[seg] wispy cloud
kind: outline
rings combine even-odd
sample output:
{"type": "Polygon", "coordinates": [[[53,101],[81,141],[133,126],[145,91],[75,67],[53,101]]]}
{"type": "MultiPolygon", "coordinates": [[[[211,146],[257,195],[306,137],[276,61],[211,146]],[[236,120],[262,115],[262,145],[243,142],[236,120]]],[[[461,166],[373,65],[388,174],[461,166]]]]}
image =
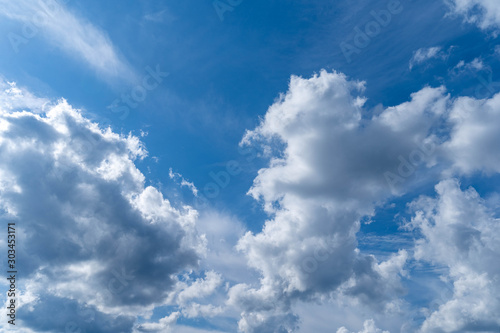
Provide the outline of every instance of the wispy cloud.
{"type": "Polygon", "coordinates": [[[194,183],[187,181],[181,174],[173,172],[172,168],[170,168],[169,171],[169,176],[172,180],[179,181],[181,186],[183,186],[188,187],[195,196],[199,195],[198,194],[198,190],[195,186],[194,183]]]}
{"type": "Polygon", "coordinates": [[[168,10],[167,9],[163,9],[163,10],[155,12],[148,13],[143,16],[144,20],[156,23],[170,23],[176,19],[174,15],[168,10]]]}
{"type": "Polygon", "coordinates": [[[414,54],[411,60],[410,59],[409,67],[411,71],[415,65],[417,65],[434,58],[445,58],[445,53],[441,52],[443,48],[435,46],[437,47],[421,48],[414,52],[414,54]]]}
{"type": "Polygon", "coordinates": [[[14,50],[39,34],[68,54],[85,62],[99,74],[103,75],[105,79],[119,79],[132,82],[135,76],[134,72],[118,52],[108,36],[85,19],[74,14],[64,5],[55,1],[20,0],[14,2],[6,0],[0,0],[0,15],[22,23],[18,31],[12,31],[8,33],[8,37],[14,50]]]}

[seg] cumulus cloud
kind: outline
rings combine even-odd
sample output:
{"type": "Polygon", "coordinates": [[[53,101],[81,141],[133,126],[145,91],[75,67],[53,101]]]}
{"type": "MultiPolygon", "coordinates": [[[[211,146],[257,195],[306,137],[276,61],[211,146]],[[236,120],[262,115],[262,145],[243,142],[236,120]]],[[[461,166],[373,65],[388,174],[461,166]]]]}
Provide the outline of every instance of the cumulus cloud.
{"type": "Polygon", "coordinates": [[[410,227],[417,228],[424,236],[417,241],[415,258],[436,264],[445,266],[447,271],[442,278],[450,281],[453,285],[453,295],[441,305],[436,311],[429,313],[421,328],[421,332],[468,332],[472,331],[495,332],[500,330],[500,321],[497,315],[500,311],[499,289],[500,267],[497,260],[500,255],[500,219],[495,216],[494,212],[473,188],[462,190],[457,179],[448,179],[440,182],[436,187],[436,198],[422,197],[410,204],[415,213],[410,227]]]}
{"type": "MultiPolygon", "coordinates": [[[[399,282],[408,255],[404,250],[386,262],[379,262],[371,255],[361,253],[357,248],[356,234],[362,217],[373,214],[376,205],[392,195],[405,190],[400,187],[394,189],[386,177],[389,170],[396,172],[401,166],[401,159],[411,159],[419,162],[424,169],[432,166],[432,158],[418,148],[424,143],[436,145],[435,125],[441,123],[449,101],[442,88],[426,88],[414,94],[409,102],[388,109],[366,120],[362,82],[349,81],[343,74],[322,72],[309,79],[292,77],[288,92],[270,107],[261,124],[245,135],[242,144],[261,143],[272,153],[269,166],[260,170],[248,194],[261,201],[271,217],[259,234],[246,233],[237,246],[247,255],[249,265],[262,273],[261,285],[258,289],[243,285],[232,287],[230,301],[234,304],[240,304],[244,310],[240,326],[245,332],[258,332],[273,325],[279,319],[287,324],[283,329],[292,329],[297,323],[296,317],[291,317],[290,306],[296,300],[312,299],[334,292],[340,292],[382,309],[397,308],[393,300],[404,292],[399,282]]],[[[408,179],[404,187],[409,188],[412,182],[409,174],[404,174],[408,179]]]]}
{"type": "MultiPolygon", "coordinates": [[[[20,105],[17,91],[13,102],[0,108],[0,198],[1,220],[16,222],[18,234],[22,244],[18,249],[19,269],[23,273],[18,285],[23,292],[19,316],[24,327],[52,331],[64,331],[66,325],[77,325],[81,330],[94,331],[97,326],[100,332],[131,331],[137,315],[148,315],[155,306],[164,304],[177,284],[179,274],[197,267],[205,251],[206,241],[196,231],[197,212],[189,206],[174,207],[156,188],[144,186],[145,178],[133,162],[146,157],[147,152],[137,137],[120,135],[99,127],[85,118],[62,99],[44,113],[29,111],[32,105],[45,105],[45,100],[34,101],[28,97],[29,105],[20,105]],[[47,314],[48,310],[57,312],[57,316],[47,314]]],[[[6,91],[0,100],[7,100],[12,91],[6,91]]]]}
{"type": "MultiPolygon", "coordinates": [[[[491,175],[498,172],[499,108],[499,95],[483,101],[467,97],[451,99],[443,87],[433,88],[427,87],[411,95],[410,101],[371,114],[364,108],[363,83],[349,80],[342,74],[323,72],[310,78],[292,77],[289,88],[269,109],[258,127],[246,133],[241,145],[261,145],[269,158],[269,165],[259,171],[248,193],[261,203],[269,216],[262,231],[256,234],[248,232],[239,240],[238,249],[246,255],[249,265],[261,274],[260,285],[236,284],[229,292],[229,305],[243,309],[239,327],[243,332],[280,331],[295,331],[301,321],[293,312],[294,303],[306,301],[351,298],[380,312],[402,312],[405,306],[399,297],[405,293],[400,280],[408,274],[404,267],[410,255],[404,248],[384,261],[358,249],[356,234],[359,230],[361,218],[373,215],[375,208],[390,198],[411,192],[417,184],[433,185],[444,177],[469,175],[475,172],[484,172],[491,175]]],[[[463,229],[461,235],[466,236],[474,230],[463,229]]],[[[436,243],[446,242],[446,238],[435,237],[436,243]]],[[[467,306],[467,300],[458,300],[462,307],[467,306]]],[[[431,247],[423,246],[429,249],[429,256],[435,255],[431,247]]],[[[477,271],[478,277],[485,272],[477,271]]],[[[481,315],[487,317],[490,311],[481,315]]]]}
{"type": "MultiPolygon", "coordinates": [[[[407,261],[416,260],[446,267],[442,277],[454,287],[450,298],[442,300],[438,309],[425,308],[421,332],[455,332],[499,329],[494,315],[500,309],[496,284],[498,277],[498,221],[495,198],[483,201],[473,189],[461,189],[457,178],[479,174],[492,175],[499,172],[500,94],[486,100],[467,97],[451,98],[444,87],[426,87],[412,94],[407,102],[373,111],[365,108],[364,83],[352,80],[340,73],[323,71],[310,78],[292,77],[288,91],[275,101],[257,127],[244,135],[241,144],[261,147],[269,163],[259,171],[248,194],[261,203],[269,218],[259,233],[248,232],[234,217],[210,210],[199,213],[187,205],[170,203],[157,189],[145,186],[145,178],[133,163],[148,156],[138,137],[116,134],[89,121],[63,100],[56,103],[35,97],[11,83],[2,83],[0,122],[0,206],[2,219],[18,221],[18,233],[24,244],[19,254],[23,273],[20,315],[26,327],[60,331],[67,325],[88,330],[153,332],[174,329],[180,332],[197,330],[175,324],[181,316],[189,318],[237,317],[240,332],[292,332],[300,330],[301,320],[296,310],[298,304],[343,302],[363,311],[356,318],[334,323],[339,332],[384,333],[414,326],[402,322],[410,307],[403,299],[406,279],[411,278],[407,261]],[[357,237],[362,219],[369,218],[390,199],[409,194],[413,217],[407,226],[417,237],[415,248],[402,249],[382,258],[360,250],[357,237]],[[174,307],[169,314],[155,322],[136,323],[137,314],[147,321],[156,306],[174,307]],[[414,199],[416,188],[436,185],[437,196],[414,199]],[[45,319],[47,308],[59,309],[60,316],[54,322],[45,319]],[[382,321],[391,317],[391,324],[382,321]]],[[[170,176],[182,183],[183,177],[170,171],[170,176]]]]}
{"type": "Polygon", "coordinates": [[[183,314],[188,318],[199,317],[213,317],[223,312],[224,310],[222,306],[216,306],[212,304],[202,304],[195,302],[198,300],[203,299],[214,294],[224,281],[221,275],[213,271],[209,271],[205,273],[205,278],[199,278],[189,284],[184,282],[179,282],[177,288],[179,292],[176,296],[174,304],[177,304],[181,309],[183,314]]]}
{"type": "Polygon", "coordinates": [[[132,82],[135,78],[134,72],[121,56],[106,34],[85,19],[74,14],[63,4],[69,1],[43,0],[22,0],[14,2],[6,0],[0,0],[0,15],[21,23],[18,31],[10,31],[7,36],[14,51],[18,52],[32,38],[39,35],[44,37],[68,54],[82,60],[99,73],[107,78],[116,79],[122,79],[132,82]]]}

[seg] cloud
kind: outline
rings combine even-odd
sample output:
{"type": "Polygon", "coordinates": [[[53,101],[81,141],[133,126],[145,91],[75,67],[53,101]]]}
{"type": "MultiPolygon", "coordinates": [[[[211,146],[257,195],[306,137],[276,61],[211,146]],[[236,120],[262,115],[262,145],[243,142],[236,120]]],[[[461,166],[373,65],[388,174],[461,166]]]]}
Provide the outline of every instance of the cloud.
{"type": "MultiPolygon", "coordinates": [[[[146,157],[147,152],[137,137],[120,135],[99,127],[85,118],[62,99],[44,113],[32,112],[28,106],[42,104],[45,100],[27,98],[27,105],[8,103],[0,106],[0,201],[1,220],[16,222],[18,235],[22,244],[18,249],[18,270],[23,274],[18,282],[23,305],[18,309],[22,326],[35,330],[62,331],[66,325],[76,325],[83,330],[104,332],[131,331],[137,315],[148,316],[154,307],[165,304],[178,284],[178,274],[198,268],[200,259],[205,253],[206,241],[196,230],[197,211],[188,206],[174,207],[156,188],[144,186],[145,178],[135,165],[135,161],[146,157]],[[57,320],[47,314],[48,310],[57,312],[57,320]]],[[[8,89],[0,99],[5,102],[12,94],[8,89]]],[[[199,285],[186,283],[186,293],[199,285]]],[[[23,101],[18,92],[13,101],[23,101]]]]}
{"type": "Polygon", "coordinates": [[[209,270],[214,270],[222,274],[226,280],[234,282],[246,282],[257,281],[259,276],[254,271],[247,267],[245,257],[235,249],[239,239],[244,235],[247,230],[242,222],[235,216],[229,215],[219,211],[207,209],[199,212],[201,213],[197,222],[197,230],[206,236],[207,244],[207,252],[206,256],[201,264],[204,269],[209,270]]]}
{"type": "Polygon", "coordinates": [[[435,58],[439,58],[443,59],[447,56],[442,52],[442,47],[431,47],[427,48],[421,48],[414,52],[413,56],[410,61],[409,64],[409,69],[412,70],[415,65],[418,65],[423,63],[431,59],[435,58]]]}
{"type": "Polygon", "coordinates": [[[205,273],[205,279],[198,279],[192,284],[181,291],[178,296],[181,304],[186,304],[186,302],[192,299],[203,297],[212,294],[215,290],[222,283],[222,279],[220,275],[215,272],[212,271],[205,273]]]}
{"type": "MultiPolygon", "coordinates": [[[[389,333],[389,331],[384,331],[376,327],[375,324],[374,320],[370,319],[370,320],[365,321],[363,326],[364,326],[363,330],[358,332],[359,333],[389,333]]],[[[342,327],[337,330],[337,333],[353,333],[355,332],[351,332],[344,327],[342,327]]]]}
{"type": "Polygon", "coordinates": [[[174,312],[171,314],[161,319],[160,319],[158,323],[147,323],[139,325],[136,329],[140,332],[171,332],[172,326],[174,326],[180,316],[180,312],[174,312]]]}
{"type": "Polygon", "coordinates": [[[477,24],[482,29],[498,29],[500,26],[500,8],[495,0],[445,0],[456,14],[464,16],[465,20],[471,23],[477,24]]]}
{"type": "Polygon", "coordinates": [[[320,299],[332,293],[347,295],[382,311],[398,308],[397,299],[404,292],[400,280],[408,254],[404,251],[395,254],[385,262],[378,262],[376,258],[358,251],[356,235],[362,217],[372,215],[376,206],[394,194],[411,188],[411,177],[397,190],[393,189],[385,176],[388,170],[397,170],[402,158],[419,160],[423,169],[432,166],[431,158],[417,148],[424,142],[432,143],[436,140],[435,125],[441,123],[447,109],[448,99],[442,88],[425,88],[412,95],[411,101],[387,109],[368,120],[363,109],[364,97],[358,93],[364,90],[364,83],[349,80],[342,74],[323,71],[309,79],[292,77],[288,92],[270,107],[260,125],[245,135],[241,144],[262,144],[271,156],[269,166],[260,170],[249,193],[263,204],[270,217],[259,234],[248,233],[240,239],[238,247],[247,256],[249,265],[261,273],[261,285],[257,288],[245,285],[236,285],[230,292],[230,303],[244,309],[239,328],[246,332],[272,331],[272,325],[280,321],[283,329],[293,329],[298,323],[297,318],[291,315],[291,306],[298,300],[320,299]]]}
{"type": "MultiPolygon", "coordinates": [[[[498,174],[500,94],[489,99],[451,98],[444,87],[426,87],[412,94],[407,102],[374,110],[365,108],[364,82],[351,80],[341,73],[322,71],[310,78],[291,77],[289,89],[270,107],[258,126],[246,133],[240,144],[261,147],[268,161],[255,178],[248,194],[260,203],[269,216],[261,232],[251,233],[235,217],[208,209],[199,213],[183,203],[172,204],[155,188],[145,186],[145,178],[134,163],[147,157],[147,151],[136,136],[118,134],[89,121],[63,100],[55,102],[32,95],[11,83],[1,83],[0,106],[0,219],[18,221],[18,233],[24,244],[19,253],[23,273],[20,315],[26,328],[62,331],[65,326],[105,332],[122,331],[197,331],[175,323],[181,317],[208,320],[237,320],[241,332],[299,332],[305,307],[311,304],[326,304],[342,313],[357,312],[345,320],[338,314],[330,326],[344,333],[353,330],[364,333],[419,329],[409,318],[420,310],[405,301],[406,283],[411,277],[412,261],[444,267],[440,277],[454,287],[450,296],[438,300],[439,308],[424,305],[422,332],[496,330],[499,324],[492,315],[499,310],[496,282],[499,272],[494,260],[499,257],[497,197],[483,199],[472,189],[461,190],[458,179],[472,175],[498,174]],[[380,258],[357,248],[361,220],[373,217],[377,209],[408,194],[413,217],[407,226],[417,239],[414,249],[407,242],[380,258]],[[414,199],[419,189],[436,185],[437,196],[414,199]],[[154,308],[169,308],[169,313],[155,322],[150,320],[154,308]],[[43,318],[48,308],[60,309],[60,317],[52,322],[43,318]]],[[[171,172],[174,179],[183,178],[171,172]]]]}
{"type": "Polygon", "coordinates": [[[143,15],[143,20],[156,23],[167,23],[169,24],[173,22],[177,19],[169,9],[163,9],[163,10],[155,12],[148,13],[143,15]]]}
{"type": "Polygon", "coordinates": [[[169,178],[175,181],[180,181],[180,186],[183,187],[188,187],[195,197],[196,196],[198,195],[198,190],[194,184],[194,183],[188,181],[184,179],[184,178],[181,174],[172,172],[174,171],[170,167],[169,172],[169,178]]]}
{"type": "Polygon", "coordinates": [[[70,55],[82,60],[99,74],[108,79],[122,79],[132,83],[135,78],[134,72],[120,55],[106,34],[85,19],[74,14],[61,1],[51,0],[22,0],[14,2],[6,0],[0,0],[0,15],[22,23],[18,32],[9,32],[8,37],[15,51],[39,34],[43,36],[53,44],[70,55]]]}
{"type": "Polygon", "coordinates": [[[383,331],[396,332],[415,332],[414,328],[408,325],[415,314],[415,312],[409,303],[401,304],[401,308],[397,311],[389,312],[382,312],[365,305],[353,299],[336,295],[335,299],[328,302],[300,302],[294,309],[300,317],[300,327],[297,332],[303,333],[314,332],[336,332],[340,328],[348,329],[348,332],[352,331],[357,332],[363,330],[368,318],[379,326],[383,326],[383,331]]]}
{"type": "Polygon", "coordinates": [[[49,99],[36,97],[30,92],[22,87],[18,87],[15,82],[9,82],[0,76],[0,104],[4,110],[16,110],[25,108],[29,109],[33,112],[42,113],[49,110],[49,108],[54,106],[49,99]]]}
{"type": "Polygon", "coordinates": [[[461,174],[470,174],[477,171],[481,171],[491,175],[500,172],[500,148],[498,145],[500,138],[499,130],[500,116],[500,93],[489,99],[476,99],[468,97],[458,98],[454,103],[448,119],[449,125],[452,129],[450,134],[451,138],[443,145],[443,149],[453,164],[453,170],[461,174]]]}
{"type": "Polygon", "coordinates": [[[446,266],[447,270],[441,278],[450,281],[453,285],[453,295],[442,303],[436,311],[428,313],[427,317],[421,328],[420,332],[435,332],[496,331],[500,330],[500,321],[496,315],[500,310],[498,279],[500,278],[500,267],[497,262],[500,252],[500,219],[494,216],[493,211],[473,188],[462,190],[459,182],[455,179],[442,180],[436,187],[436,198],[422,197],[412,203],[411,207],[415,213],[411,221],[411,227],[417,228],[424,236],[417,241],[415,259],[446,266]]]}
{"type": "Polygon", "coordinates": [[[223,331],[209,329],[207,330],[204,329],[187,326],[181,325],[177,325],[175,328],[174,333],[227,333],[228,331],[223,332],[223,331]]]}
{"type": "Polygon", "coordinates": [[[210,304],[200,304],[193,301],[202,299],[215,293],[217,289],[222,285],[223,279],[221,275],[213,271],[205,272],[205,279],[200,278],[188,285],[179,282],[181,290],[177,296],[177,303],[181,308],[184,315],[189,318],[198,317],[212,317],[221,313],[224,311],[223,307],[210,304]]]}
{"type": "Polygon", "coordinates": [[[458,63],[452,70],[453,71],[461,71],[468,70],[472,72],[475,72],[480,71],[486,68],[487,67],[484,63],[480,58],[476,58],[471,61],[471,62],[467,63],[463,60],[458,63]]]}
{"type": "MultiPolygon", "coordinates": [[[[357,247],[357,236],[361,219],[372,216],[376,207],[382,206],[388,199],[411,193],[419,186],[430,186],[449,176],[464,176],[479,172],[491,175],[499,172],[498,134],[500,130],[499,112],[500,94],[484,101],[468,97],[450,98],[443,87],[435,88],[427,87],[411,95],[410,101],[371,114],[364,108],[363,83],[349,80],[341,73],[323,71],[308,79],[292,77],[288,90],[269,108],[260,125],[245,134],[241,145],[260,145],[269,158],[269,165],[259,171],[248,194],[261,202],[269,217],[260,233],[247,232],[240,240],[237,248],[246,255],[249,265],[261,274],[260,284],[237,284],[230,289],[228,304],[241,309],[240,331],[248,332],[297,330],[300,320],[293,310],[296,303],[314,301],[349,300],[372,309],[373,313],[399,314],[403,318],[406,305],[401,298],[405,291],[401,280],[409,277],[405,267],[412,253],[403,249],[382,261],[369,253],[363,253],[357,247]]],[[[466,228],[460,231],[459,241],[474,235],[475,231],[466,228]]],[[[485,272],[479,269],[464,282],[477,281],[485,272]]],[[[429,252],[429,257],[436,256],[437,249],[422,244],[429,252]]],[[[435,236],[435,242],[447,242],[445,237],[435,236]]],[[[461,298],[459,308],[467,306],[467,301],[461,298]]],[[[447,248],[442,255],[454,250],[447,248]]]]}

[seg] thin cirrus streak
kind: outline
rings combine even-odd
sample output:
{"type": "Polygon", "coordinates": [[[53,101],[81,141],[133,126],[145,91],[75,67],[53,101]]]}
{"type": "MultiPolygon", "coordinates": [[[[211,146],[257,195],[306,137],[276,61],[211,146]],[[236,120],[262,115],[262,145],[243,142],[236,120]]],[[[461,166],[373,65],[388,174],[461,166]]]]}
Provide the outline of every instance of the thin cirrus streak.
{"type": "Polygon", "coordinates": [[[20,22],[19,29],[7,31],[6,35],[12,48],[12,52],[18,53],[22,52],[23,48],[31,39],[43,36],[52,44],[56,46],[64,52],[84,62],[107,80],[117,79],[132,83],[137,78],[133,70],[119,54],[116,48],[106,34],[82,17],[78,17],[64,5],[70,1],[47,1],[22,0],[14,2],[5,0],[0,0],[0,16],[20,22]]]}

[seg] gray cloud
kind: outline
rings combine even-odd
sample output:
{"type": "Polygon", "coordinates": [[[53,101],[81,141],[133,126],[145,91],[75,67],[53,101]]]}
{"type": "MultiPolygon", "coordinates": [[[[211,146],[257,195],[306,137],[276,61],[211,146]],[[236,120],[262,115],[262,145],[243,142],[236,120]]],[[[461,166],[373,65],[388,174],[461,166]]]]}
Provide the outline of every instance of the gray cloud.
{"type": "Polygon", "coordinates": [[[80,327],[99,327],[99,332],[131,331],[136,316],[150,311],[157,305],[164,304],[177,282],[177,274],[197,267],[204,248],[204,240],[197,235],[195,227],[197,212],[189,207],[175,208],[153,187],[144,187],[144,177],[134,165],[134,160],[144,158],[147,153],[138,139],[132,136],[125,137],[100,128],[83,117],[63,100],[41,116],[27,111],[19,112],[2,108],[0,112],[0,198],[3,220],[16,221],[21,244],[18,248],[19,270],[22,274],[23,297],[22,316],[23,324],[36,330],[59,331],[64,330],[64,321],[75,322],[78,316],[73,310],[80,308],[93,309],[95,320],[80,327]],[[58,320],[45,320],[47,308],[53,309],[64,308],[58,320]]]}

